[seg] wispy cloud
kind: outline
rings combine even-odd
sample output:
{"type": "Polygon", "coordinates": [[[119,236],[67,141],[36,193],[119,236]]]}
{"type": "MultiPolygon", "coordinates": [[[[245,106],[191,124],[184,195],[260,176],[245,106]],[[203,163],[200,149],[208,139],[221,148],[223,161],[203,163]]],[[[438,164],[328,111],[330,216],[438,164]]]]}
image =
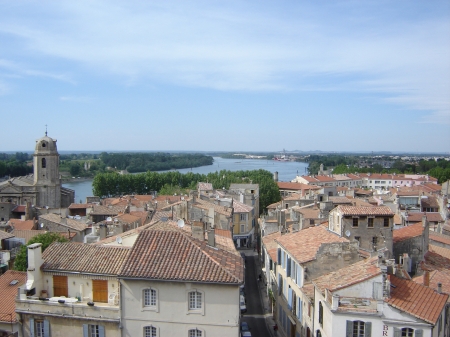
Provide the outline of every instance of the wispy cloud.
{"type": "MultiPolygon", "coordinates": [[[[428,116],[424,119],[441,123],[450,121],[450,48],[448,37],[450,33],[449,15],[437,8],[433,13],[418,16],[410,13],[412,5],[408,2],[389,3],[348,1],[333,3],[286,2],[284,7],[262,2],[245,2],[232,1],[220,4],[203,1],[148,3],[96,1],[76,1],[45,6],[40,2],[26,11],[25,7],[15,6],[0,15],[0,32],[19,39],[24,45],[23,52],[52,60],[66,60],[100,75],[111,74],[121,76],[125,85],[135,85],[147,80],[184,86],[243,91],[330,90],[374,92],[384,94],[386,102],[413,109],[423,110],[428,116]],[[29,13],[39,7],[40,16],[35,18],[29,13]]],[[[59,80],[71,81],[69,76],[36,71],[22,70],[21,74],[31,76],[45,76],[59,80]]],[[[445,2],[437,2],[439,6],[449,9],[445,2]]]]}

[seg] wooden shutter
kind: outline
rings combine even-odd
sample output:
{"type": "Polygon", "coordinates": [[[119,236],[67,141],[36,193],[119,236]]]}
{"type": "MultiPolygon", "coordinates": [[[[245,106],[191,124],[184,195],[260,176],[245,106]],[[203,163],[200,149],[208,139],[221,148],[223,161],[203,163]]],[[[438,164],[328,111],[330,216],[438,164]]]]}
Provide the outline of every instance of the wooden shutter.
{"type": "Polygon", "coordinates": [[[281,250],[279,247],[277,250],[277,261],[278,265],[281,265],[281,250]]]}
{"type": "Polygon", "coordinates": [[[88,324],[83,324],[83,337],[87,337],[89,336],[88,333],[88,324]]]}
{"type": "Polygon", "coordinates": [[[414,336],[417,337],[423,337],[423,330],[421,329],[416,329],[414,333],[414,336]]]}
{"type": "Polygon", "coordinates": [[[50,333],[49,322],[48,320],[45,320],[43,321],[44,325],[44,336],[46,337],[50,337],[50,333]]]}
{"type": "Polygon", "coordinates": [[[102,302],[107,303],[108,301],[108,285],[107,280],[92,280],[93,288],[93,301],[96,302],[102,302]]]}
{"type": "Polygon", "coordinates": [[[30,337],[35,337],[35,332],[34,319],[30,319],[29,323],[30,325],[29,324],[30,328],[30,337]]]}
{"type": "Polygon", "coordinates": [[[353,321],[347,320],[346,323],[346,337],[352,337],[353,335],[353,321]]]}
{"type": "Polygon", "coordinates": [[[99,336],[100,337],[105,337],[105,330],[104,326],[100,325],[98,326],[99,336]]]}
{"type": "Polygon", "coordinates": [[[289,257],[288,256],[287,261],[286,276],[289,277],[291,276],[291,258],[289,257]]]}
{"type": "Polygon", "coordinates": [[[54,275],[53,278],[53,296],[57,297],[59,296],[63,296],[68,297],[68,281],[67,276],[60,276],[54,275]]]}
{"type": "Polygon", "coordinates": [[[394,327],[394,337],[401,337],[401,330],[398,328],[394,327]]]}
{"type": "Polygon", "coordinates": [[[370,322],[365,322],[364,337],[371,337],[371,333],[372,323],[370,322]]]}

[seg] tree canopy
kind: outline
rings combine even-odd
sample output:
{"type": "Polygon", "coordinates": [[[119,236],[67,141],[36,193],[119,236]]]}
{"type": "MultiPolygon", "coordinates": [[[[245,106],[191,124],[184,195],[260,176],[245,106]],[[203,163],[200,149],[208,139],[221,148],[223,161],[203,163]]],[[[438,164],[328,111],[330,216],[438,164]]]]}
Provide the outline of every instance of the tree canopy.
{"type": "Polygon", "coordinates": [[[28,265],[28,254],[27,256],[28,251],[27,246],[36,243],[42,243],[42,253],[52,242],[66,242],[69,240],[57,232],[48,232],[43,234],[40,234],[30,239],[28,243],[20,247],[20,251],[16,256],[14,264],[14,269],[20,271],[27,271],[28,265]]]}

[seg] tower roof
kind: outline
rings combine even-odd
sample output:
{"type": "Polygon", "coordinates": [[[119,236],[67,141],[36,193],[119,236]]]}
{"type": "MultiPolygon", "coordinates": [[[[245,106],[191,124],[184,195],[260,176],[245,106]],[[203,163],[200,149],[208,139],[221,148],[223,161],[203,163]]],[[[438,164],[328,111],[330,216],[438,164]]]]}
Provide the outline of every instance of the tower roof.
{"type": "Polygon", "coordinates": [[[36,140],[35,153],[36,154],[40,154],[44,153],[49,154],[56,153],[57,155],[57,148],[56,144],[57,140],[51,138],[46,135],[45,136],[36,140]]]}

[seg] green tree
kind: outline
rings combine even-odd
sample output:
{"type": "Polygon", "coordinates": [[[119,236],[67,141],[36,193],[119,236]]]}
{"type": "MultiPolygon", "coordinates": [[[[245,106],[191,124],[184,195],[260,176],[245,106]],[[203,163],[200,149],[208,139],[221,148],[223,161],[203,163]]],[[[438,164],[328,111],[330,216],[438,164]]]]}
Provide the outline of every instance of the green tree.
{"type": "Polygon", "coordinates": [[[72,176],[76,176],[80,174],[81,168],[81,166],[76,162],[72,163],[71,162],[70,168],[70,172],[72,176]]]}
{"type": "Polygon", "coordinates": [[[48,232],[43,234],[40,234],[30,239],[27,245],[22,245],[19,252],[16,256],[14,264],[14,269],[20,271],[26,271],[28,267],[28,258],[27,253],[28,251],[27,246],[36,243],[42,243],[42,251],[44,251],[51,243],[56,242],[67,242],[68,240],[64,237],[58,233],[54,232],[48,232]]]}

